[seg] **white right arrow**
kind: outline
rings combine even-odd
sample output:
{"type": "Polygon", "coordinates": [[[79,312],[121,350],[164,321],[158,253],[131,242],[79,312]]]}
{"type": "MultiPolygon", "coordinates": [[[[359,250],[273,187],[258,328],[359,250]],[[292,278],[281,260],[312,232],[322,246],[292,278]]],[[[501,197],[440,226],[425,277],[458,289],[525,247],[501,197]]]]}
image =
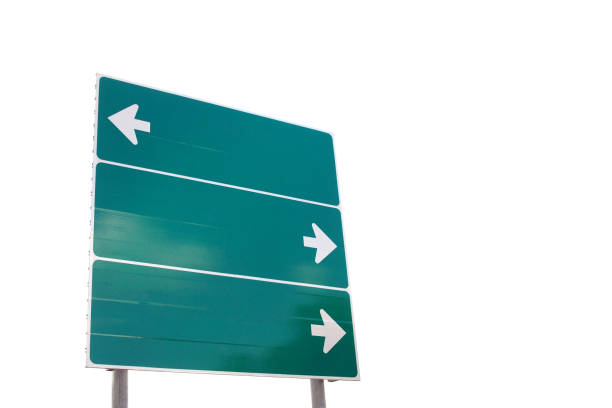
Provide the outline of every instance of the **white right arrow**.
{"type": "Polygon", "coordinates": [[[325,338],[323,348],[323,352],[326,354],[333,348],[346,333],[323,309],[320,309],[321,317],[323,321],[323,325],[319,325],[311,324],[311,330],[312,336],[317,336],[325,338]]]}
{"type": "Polygon", "coordinates": [[[316,248],[315,261],[318,264],[330,254],[337,246],[314,222],[312,226],[315,236],[316,237],[312,237],[304,236],[303,239],[305,247],[316,248]]]}
{"type": "Polygon", "coordinates": [[[135,129],[149,133],[150,131],[150,122],[137,119],[135,117],[139,107],[136,103],[130,106],[108,117],[108,118],[118,129],[133,145],[137,145],[138,141],[135,133],[135,129]]]}

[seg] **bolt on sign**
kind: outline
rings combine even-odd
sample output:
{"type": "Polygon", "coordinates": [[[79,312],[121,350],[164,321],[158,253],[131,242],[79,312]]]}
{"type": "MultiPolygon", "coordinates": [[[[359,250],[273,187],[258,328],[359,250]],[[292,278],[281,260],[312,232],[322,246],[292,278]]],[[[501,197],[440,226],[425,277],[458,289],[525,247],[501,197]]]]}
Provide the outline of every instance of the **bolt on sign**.
{"type": "Polygon", "coordinates": [[[102,76],[97,81],[96,129],[95,133],[87,367],[202,372],[353,380],[359,378],[332,138],[328,133],[302,127],[102,76]]]}

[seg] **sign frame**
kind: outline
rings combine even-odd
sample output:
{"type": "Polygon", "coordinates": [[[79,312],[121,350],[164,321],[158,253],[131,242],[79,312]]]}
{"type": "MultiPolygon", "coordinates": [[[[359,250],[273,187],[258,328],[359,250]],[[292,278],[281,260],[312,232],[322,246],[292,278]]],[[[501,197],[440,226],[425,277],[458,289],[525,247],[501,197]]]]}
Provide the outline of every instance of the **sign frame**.
{"type": "MultiPolygon", "coordinates": [[[[339,380],[352,381],[360,381],[360,372],[357,341],[357,333],[354,315],[353,297],[351,291],[351,285],[346,244],[346,239],[342,230],[346,263],[347,288],[333,288],[328,286],[312,284],[302,284],[294,282],[278,283],[283,284],[289,284],[339,290],[347,293],[350,300],[349,305],[352,318],[352,329],[357,373],[355,377],[322,376],[310,375],[262,373],[189,369],[183,369],[119,365],[113,365],[94,363],[90,357],[90,343],[92,304],[92,283],[93,265],[95,261],[107,261],[107,258],[96,256],[94,252],[94,224],[96,181],[96,169],[98,164],[103,163],[114,164],[116,163],[100,159],[97,154],[98,130],[98,111],[100,84],[101,78],[107,78],[150,89],[156,91],[163,92],[205,103],[214,104],[214,103],[197,98],[106,75],[96,73],[94,120],[92,178],[90,226],[89,267],[87,311],[86,351],[86,368],[98,368],[110,370],[132,370],[225,375],[306,379],[335,381],[339,380]]],[[[292,199],[315,205],[321,205],[336,208],[341,214],[341,198],[337,205],[326,204],[304,199],[284,196],[280,194],[266,193],[270,195],[286,199],[292,199]]],[[[337,164],[337,152],[335,148],[335,139],[332,133],[326,131],[331,137],[335,169],[336,182],[338,187],[338,197],[340,197],[340,179],[337,164]]],[[[206,180],[208,182],[230,188],[236,188],[257,193],[263,193],[257,190],[206,180]]],[[[257,116],[261,115],[224,105],[216,105],[257,116]]],[[[142,264],[141,262],[123,261],[125,263],[137,265],[142,264]]],[[[269,279],[253,277],[247,279],[270,281],[269,279]]],[[[293,124],[276,118],[264,116],[266,118],[293,124]]],[[[126,167],[138,169],[138,167],[125,164],[121,164],[126,167]]],[[[309,126],[307,128],[323,132],[325,132],[309,126]]],[[[164,174],[164,171],[154,171],[155,173],[164,174]]],[[[208,273],[204,270],[199,273],[208,273]]],[[[228,275],[220,272],[219,275],[228,275]]],[[[213,275],[218,273],[209,273],[213,275]]]]}

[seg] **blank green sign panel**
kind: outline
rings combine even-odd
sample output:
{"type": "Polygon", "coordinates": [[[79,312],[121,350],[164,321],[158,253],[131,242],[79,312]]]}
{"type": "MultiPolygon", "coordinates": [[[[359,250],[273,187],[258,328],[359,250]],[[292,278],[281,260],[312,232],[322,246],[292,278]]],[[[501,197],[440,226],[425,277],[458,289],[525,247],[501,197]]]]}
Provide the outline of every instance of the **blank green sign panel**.
{"type": "Polygon", "coordinates": [[[98,84],[90,302],[87,366],[95,367],[207,372],[358,380],[358,372],[332,141],[329,134],[104,77],[100,77],[98,84]]]}

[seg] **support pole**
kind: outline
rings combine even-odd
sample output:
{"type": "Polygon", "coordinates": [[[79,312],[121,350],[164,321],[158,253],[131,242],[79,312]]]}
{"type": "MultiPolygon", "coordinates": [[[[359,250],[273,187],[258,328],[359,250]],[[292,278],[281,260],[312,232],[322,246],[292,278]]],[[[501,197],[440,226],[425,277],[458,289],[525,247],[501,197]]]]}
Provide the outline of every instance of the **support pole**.
{"type": "Polygon", "coordinates": [[[311,379],[310,382],[311,386],[311,390],[312,408],[326,408],[325,394],[324,385],[324,380],[318,379],[311,379]]]}
{"type": "Polygon", "coordinates": [[[113,370],[112,397],[112,408],[128,408],[128,371],[124,369],[119,369],[117,370],[113,370]]]}

